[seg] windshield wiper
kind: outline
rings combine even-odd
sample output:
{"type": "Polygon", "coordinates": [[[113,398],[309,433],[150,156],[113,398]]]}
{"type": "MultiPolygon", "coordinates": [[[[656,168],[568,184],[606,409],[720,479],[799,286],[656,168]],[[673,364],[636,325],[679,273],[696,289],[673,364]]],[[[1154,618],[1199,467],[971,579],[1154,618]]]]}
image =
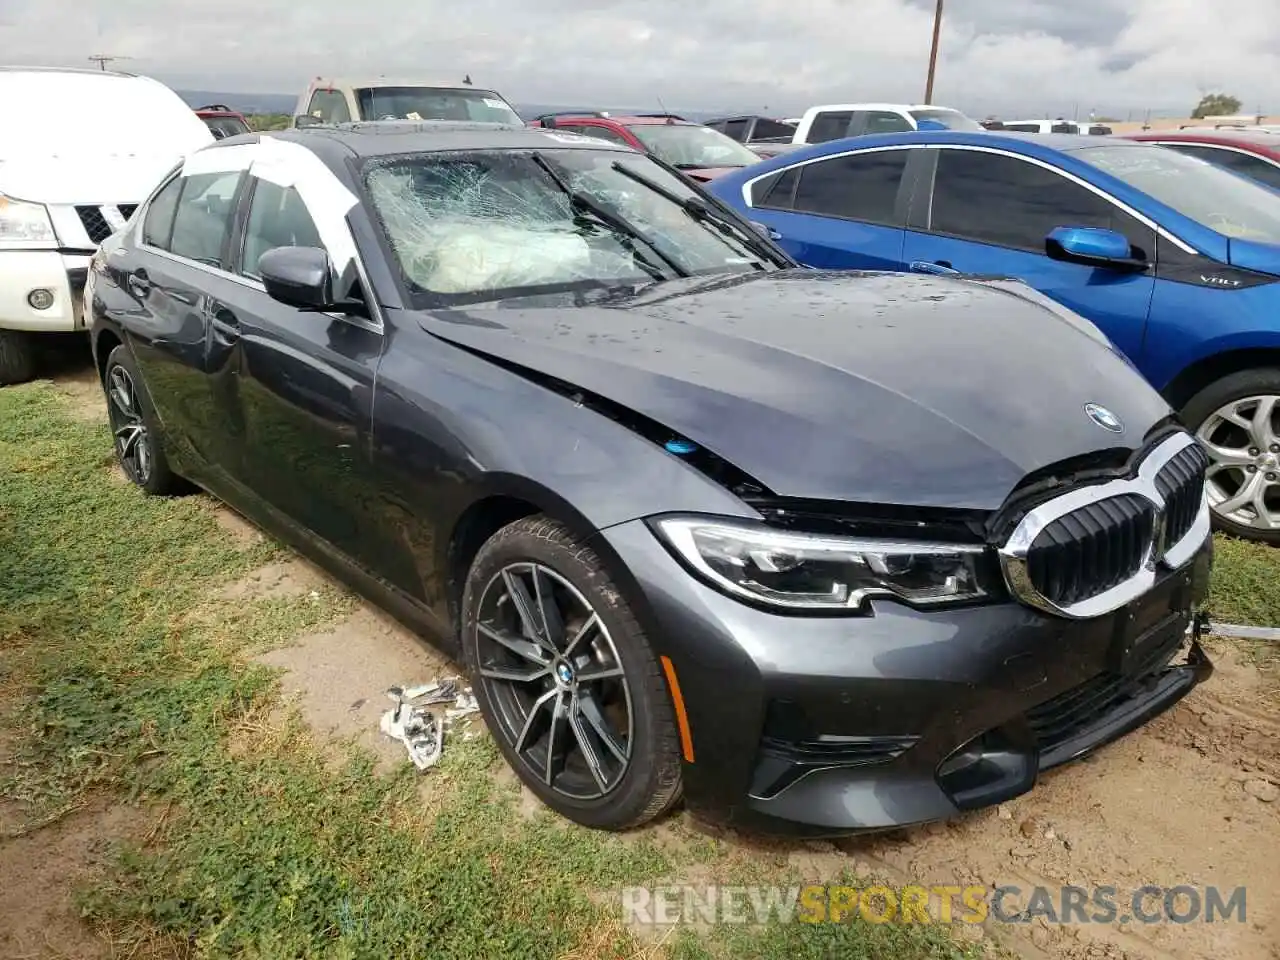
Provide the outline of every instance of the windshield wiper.
{"type": "Polygon", "coordinates": [[[669,279],[659,266],[641,254],[635,244],[636,240],[642,241],[678,277],[687,277],[691,274],[665,253],[637,228],[621,217],[604,207],[588,195],[574,189],[541,153],[535,151],[530,155],[533,161],[569,199],[574,206],[589,213],[617,233],[620,240],[645,271],[658,280],[669,279]]]}
{"type": "Polygon", "coordinates": [[[682,197],[658,183],[629,168],[620,161],[614,161],[611,166],[617,172],[642,185],[680,207],[691,217],[701,223],[709,224],[726,236],[735,238],[749,252],[776,266],[780,265],[774,253],[754,231],[745,229],[714,212],[705,201],[696,196],[682,197]]]}

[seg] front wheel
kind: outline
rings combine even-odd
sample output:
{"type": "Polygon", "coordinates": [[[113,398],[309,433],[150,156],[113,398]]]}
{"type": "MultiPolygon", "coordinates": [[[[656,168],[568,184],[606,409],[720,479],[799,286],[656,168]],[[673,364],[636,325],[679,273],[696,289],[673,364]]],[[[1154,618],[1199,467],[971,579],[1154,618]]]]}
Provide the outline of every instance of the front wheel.
{"type": "Polygon", "coordinates": [[[500,529],[478,552],[466,582],[463,603],[463,651],[483,716],[504,755],[519,777],[545,804],[567,818],[590,827],[617,831],[638,826],[662,814],[676,802],[681,792],[681,771],[673,709],[659,665],[638,623],[594,551],[556,521],[532,516],[500,529]]]}
{"type": "Polygon", "coordinates": [[[1242,538],[1280,545],[1280,369],[1256,369],[1229,375],[1203,389],[1188,402],[1182,412],[1183,421],[1196,435],[1212,461],[1208,471],[1207,490],[1215,528],[1242,538]]]}
{"type": "Polygon", "coordinates": [[[0,329],[0,386],[24,383],[35,377],[36,367],[33,335],[22,331],[0,329]]]}

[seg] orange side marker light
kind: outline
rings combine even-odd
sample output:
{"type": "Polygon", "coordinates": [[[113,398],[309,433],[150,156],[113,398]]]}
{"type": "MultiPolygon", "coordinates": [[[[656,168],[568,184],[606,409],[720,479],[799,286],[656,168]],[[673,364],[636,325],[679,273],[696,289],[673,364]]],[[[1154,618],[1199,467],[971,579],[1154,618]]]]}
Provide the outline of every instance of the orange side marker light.
{"type": "Polygon", "coordinates": [[[660,658],[672,697],[681,744],[682,753],[685,761],[690,763],[694,762],[694,753],[691,734],[684,702],[680,687],[672,661],[665,655],[660,658]]]}

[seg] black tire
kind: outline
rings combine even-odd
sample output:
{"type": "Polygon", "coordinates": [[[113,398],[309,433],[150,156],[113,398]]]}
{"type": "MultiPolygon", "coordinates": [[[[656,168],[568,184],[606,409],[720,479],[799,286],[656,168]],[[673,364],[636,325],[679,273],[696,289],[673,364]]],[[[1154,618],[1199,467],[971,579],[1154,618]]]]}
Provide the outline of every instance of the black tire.
{"type": "MultiPolygon", "coordinates": [[[[1234,402],[1260,396],[1280,396],[1280,368],[1260,368],[1231,374],[1212,383],[1193,396],[1182,408],[1181,417],[1187,428],[1197,435],[1216,412],[1234,402]]],[[[1280,546],[1280,530],[1269,530],[1234,521],[1223,516],[1215,509],[1213,513],[1214,529],[1245,539],[1280,546]]],[[[1275,503],[1280,510],[1280,471],[1267,467],[1276,465],[1274,461],[1262,461],[1256,468],[1265,476],[1276,476],[1277,482],[1268,495],[1267,503],[1275,503]]],[[[1249,447],[1259,450],[1259,457],[1280,456],[1280,450],[1249,447]]],[[[1232,443],[1251,443],[1242,429],[1232,443]]],[[[1280,418],[1280,404],[1273,420],[1280,418]]]]}
{"type": "Polygon", "coordinates": [[[0,386],[14,385],[30,381],[36,375],[36,362],[33,338],[28,332],[0,329],[0,386]]]}
{"type": "MultiPolygon", "coordinates": [[[[476,554],[463,593],[462,648],[480,710],[507,761],[520,778],[549,807],[569,819],[588,827],[618,831],[640,826],[669,810],[681,797],[681,759],[674,710],[660,665],[629,607],[594,551],[564,526],[542,515],[516,521],[495,533],[476,554]],[[601,795],[587,798],[561,786],[571,773],[587,783],[586,774],[573,771],[572,756],[557,775],[548,772],[554,754],[548,746],[540,770],[519,751],[508,711],[516,685],[481,675],[482,660],[493,671],[492,640],[479,631],[482,601],[486,609],[516,611],[502,573],[513,565],[535,564],[563,580],[586,602],[604,627],[593,632],[591,643],[579,643],[598,659],[576,657],[585,689],[588,675],[600,661],[600,649],[615,657],[624,675],[614,681],[614,711],[623,685],[630,722],[627,762],[618,761],[615,779],[601,795]],[[509,604],[491,609],[492,591],[504,592],[509,604]]],[[[580,711],[574,730],[574,708],[566,705],[565,720],[549,719],[548,743],[557,734],[553,723],[562,722],[561,735],[570,737],[570,749],[577,749],[580,768],[593,771],[581,740],[585,736],[594,743],[580,711]]],[[[519,693],[530,701],[552,695],[540,691],[555,689],[554,676],[519,684],[519,693]]],[[[565,704],[578,705],[578,693],[565,694],[565,704]]],[[[561,635],[570,636],[574,626],[566,620],[561,635]]],[[[564,587],[550,581],[557,592],[564,587]]],[[[606,750],[598,754],[611,761],[606,750]]]]}
{"type": "Polygon", "coordinates": [[[153,408],[131,354],[124,345],[118,345],[109,354],[103,375],[103,381],[117,461],[128,479],[149,495],[166,496],[187,492],[191,487],[171,470],[161,445],[153,408]],[[132,411],[118,391],[122,389],[125,382],[132,394],[132,411]]]}

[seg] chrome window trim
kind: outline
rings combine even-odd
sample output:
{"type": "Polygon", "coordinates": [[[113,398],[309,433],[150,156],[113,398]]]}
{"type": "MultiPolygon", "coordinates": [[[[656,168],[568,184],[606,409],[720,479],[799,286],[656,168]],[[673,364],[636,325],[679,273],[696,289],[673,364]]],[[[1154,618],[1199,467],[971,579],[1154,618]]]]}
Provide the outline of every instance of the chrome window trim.
{"type": "MultiPolygon", "coordinates": [[[[145,221],[153,199],[174,179],[181,176],[181,167],[173,175],[165,179],[159,187],[134,212],[140,229],[133,236],[133,246],[137,249],[170,261],[252,289],[265,294],[265,287],[261,281],[177,255],[144,242],[145,221]]],[[[380,335],[385,335],[385,315],[375,296],[361,255],[352,235],[353,246],[357,250],[354,260],[357,276],[366,295],[366,301],[372,316],[368,319],[354,315],[316,311],[332,319],[342,321],[380,335]]],[[[344,224],[344,228],[350,233],[350,228],[344,224]]],[[[248,176],[253,176],[251,172],[245,171],[248,176]]]]}
{"type": "Polygon", "coordinates": [[[1165,502],[1156,485],[1156,477],[1165,466],[1180,453],[1198,442],[1190,433],[1180,433],[1159,444],[1140,464],[1136,476],[1079,488],[1043,503],[1028,512],[997,552],[1006,583],[1013,595],[1029,605],[1046,612],[1072,619],[1087,619],[1112,612],[1144,595],[1156,584],[1160,569],[1175,570],[1191,561],[1210,534],[1210,513],[1206,486],[1198,513],[1189,530],[1177,543],[1162,548],[1165,502]],[[1127,494],[1140,496],[1151,502],[1156,512],[1156,526],[1139,571],[1129,579],[1097,595],[1064,607],[1051,602],[1032,586],[1027,569],[1026,557],[1033,542],[1049,524],[1084,506],[1107,498],[1127,494]]]}
{"type": "Polygon", "coordinates": [[[797,168],[813,163],[860,153],[880,152],[887,150],[961,150],[998,155],[1029,163],[1054,173],[1085,189],[1120,209],[1187,253],[1194,255],[1201,255],[1198,250],[1151,219],[1117,198],[1080,177],[1040,159],[1000,148],[965,144],[899,144],[890,146],[854,148],[838,153],[834,153],[783,166],[745,181],[741,190],[744,202],[748,209],[758,209],[751,203],[751,187],[758,181],[793,168],[797,168]]]}

